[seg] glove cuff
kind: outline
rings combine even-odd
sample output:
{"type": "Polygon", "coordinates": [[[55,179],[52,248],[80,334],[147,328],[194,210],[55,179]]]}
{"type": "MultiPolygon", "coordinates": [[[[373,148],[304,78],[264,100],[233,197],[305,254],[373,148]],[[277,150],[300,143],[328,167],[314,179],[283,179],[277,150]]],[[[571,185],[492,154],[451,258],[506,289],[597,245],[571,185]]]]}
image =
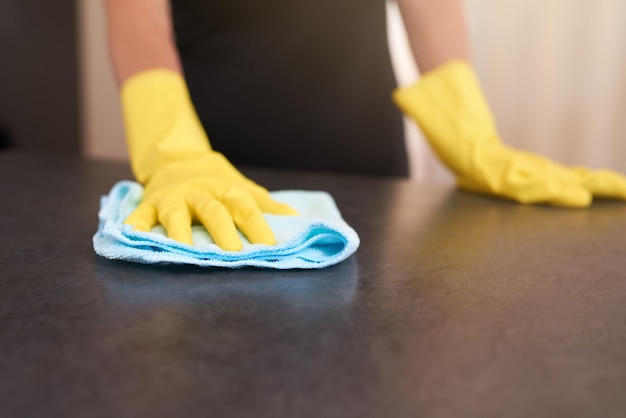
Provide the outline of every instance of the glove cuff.
{"type": "Polygon", "coordinates": [[[185,81],[179,73],[164,69],[152,69],[137,74],[128,79],[121,88],[121,100],[131,165],[134,175],[138,181],[145,183],[160,166],[174,162],[194,158],[211,151],[208,139],[192,104],[185,81]]]}
{"type": "Polygon", "coordinates": [[[437,155],[447,166],[458,174],[468,169],[468,159],[476,146],[499,142],[494,120],[474,70],[466,61],[456,60],[442,65],[423,75],[417,82],[410,86],[396,89],[393,93],[393,100],[402,111],[416,121],[437,155]]]}

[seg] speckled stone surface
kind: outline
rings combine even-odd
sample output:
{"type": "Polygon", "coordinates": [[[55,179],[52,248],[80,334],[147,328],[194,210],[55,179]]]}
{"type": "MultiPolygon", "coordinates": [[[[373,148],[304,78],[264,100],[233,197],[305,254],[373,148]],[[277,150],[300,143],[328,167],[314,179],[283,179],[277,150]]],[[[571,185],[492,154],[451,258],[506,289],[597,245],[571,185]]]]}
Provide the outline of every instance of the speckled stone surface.
{"type": "Polygon", "coordinates": [[[600,201],[587,211],[524,206],[455,191],[451,188],[386,179],[244,169],[249,176],[272,189],[322,189],[332,193],[346,220],[360,233],[362,244],[356,255],[341,264],[321,271],[232,270],[138,265],[101,259],[92,252],[91,237],[96,230],[99,199],[118,180],[132,178],[125,164],[91,163],[70,157],[0,154],[0,417],[132,417],[137,418],[192,417],[626,417],[626,204],[600,201]]]}

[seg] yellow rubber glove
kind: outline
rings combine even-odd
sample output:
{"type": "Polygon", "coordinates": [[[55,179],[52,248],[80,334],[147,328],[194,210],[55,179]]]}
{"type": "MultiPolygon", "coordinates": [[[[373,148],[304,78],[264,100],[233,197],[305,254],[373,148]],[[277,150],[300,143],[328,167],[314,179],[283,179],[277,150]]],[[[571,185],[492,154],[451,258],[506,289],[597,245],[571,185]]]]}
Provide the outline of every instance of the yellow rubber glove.
{"type": "Polygon", "coordinates": [[[251,243],[275,244],[275,236],[262,216],[262,212],[285,215],[298,214],[294,209],[271,198],[267,190],[245,177],[221,154],[212,150],[207,137],[190,100],[184,79],[176,72],[158,69],[139,73],[125,82],[121,91],[122,104],[132,170],[136,178],[145,188],[142,202],[124,222],[142,231],[148,231],[159,222],[164,227],[169,237],[187,244],[193,245],[191,226],[194,219],[204,225],[218,246],[228,251],[239,251],[242,247],[242,242],[237,232],[237,227],[251,243]]]}
{"type": "Polygon", "coordinates": [[[494,120],[477,78],[470,65],[463,61],[453,61],[426,73],[418,82],[406,88],[395,89],[393,99],[400,109],[418,123],[430,144],[442,162],[455,173],[460,188],[479,193],[503,197],[522,203],[544,203],[568,207],[586,207],[591,204],[593,196],[608,198],[626,199],[626,178],[615,172],[608,170],[593,171],[582,167],[567,167],[540,156],[508,147],[501,142],[494,120]]]}

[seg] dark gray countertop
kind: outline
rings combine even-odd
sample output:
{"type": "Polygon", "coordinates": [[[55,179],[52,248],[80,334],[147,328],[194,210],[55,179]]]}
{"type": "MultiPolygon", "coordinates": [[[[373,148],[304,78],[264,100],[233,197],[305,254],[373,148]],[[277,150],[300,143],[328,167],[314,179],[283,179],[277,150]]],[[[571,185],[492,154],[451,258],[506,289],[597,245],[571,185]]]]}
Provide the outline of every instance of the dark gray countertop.
{"type": "Polygon", "coordinates": [[[626,204],[601,201],[588,210],[565,210],[546,207],[528,207],[454,191],[450,188],[383,179],[255,170],[243,170],[268,188],[324,189],[333,194],[345,218],[359,233],[363,242],[357,253],[342,264],[320,271],[233,270],[139,265],[101,259],[92,252],[91,237],[96,230],[99,199],[118,180],[132,178],[126,165],[88,162],[72,158],[0,153],[0,417],[338,417],[626,417],[626,204]]]}

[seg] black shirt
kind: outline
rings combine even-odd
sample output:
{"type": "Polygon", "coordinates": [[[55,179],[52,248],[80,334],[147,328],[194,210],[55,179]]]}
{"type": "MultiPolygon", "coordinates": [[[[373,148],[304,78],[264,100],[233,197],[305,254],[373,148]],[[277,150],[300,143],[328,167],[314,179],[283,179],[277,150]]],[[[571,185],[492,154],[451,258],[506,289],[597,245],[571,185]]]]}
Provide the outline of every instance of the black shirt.
{"type": "Polygon", "coordinates": [[[214,149],[221,152],[235,164],[384,175],[407,175],[407,161],[401,115],[391,101],[390,94],[395,86],[386,37],[385,0],[171,0],[176,40],[192,99],[214,149]]]}

